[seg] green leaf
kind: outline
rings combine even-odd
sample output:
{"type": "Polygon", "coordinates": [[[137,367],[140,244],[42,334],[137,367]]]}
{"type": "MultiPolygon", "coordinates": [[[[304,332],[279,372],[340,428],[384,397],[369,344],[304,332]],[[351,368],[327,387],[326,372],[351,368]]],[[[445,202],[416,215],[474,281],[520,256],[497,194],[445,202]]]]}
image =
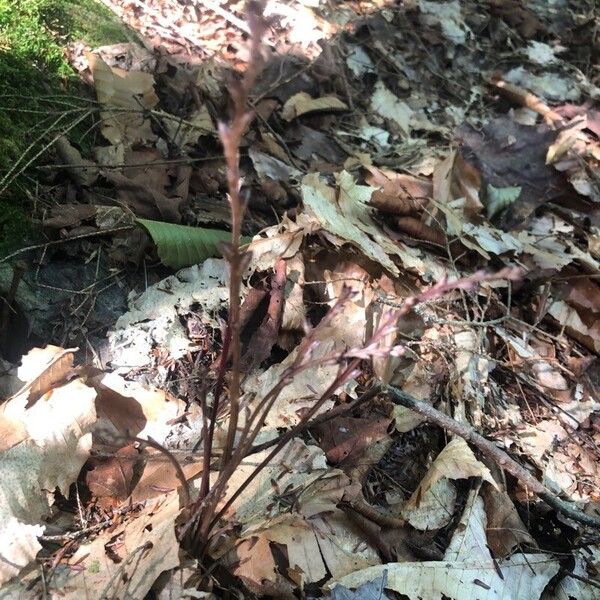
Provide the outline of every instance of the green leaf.
{"type": "Polygon", "coordinates": [[[157,247],[158,254],[162,262],[167,266],[178,269],[202,262],[208,258],[222,255],[217,246],[222,242],[228,242],[231,238],[231,233],[221,230],[187,226],[143,219],[135,220],[146,229],[157,247]]]}
{"type": "Polygon", "coordinates": [[[497,188],[488,183],[487,192],[487,214],[488,218],[491,218],[506,208],[511,204],[517,200],[521,192],[521,186],[511,187],[497,188]]]}

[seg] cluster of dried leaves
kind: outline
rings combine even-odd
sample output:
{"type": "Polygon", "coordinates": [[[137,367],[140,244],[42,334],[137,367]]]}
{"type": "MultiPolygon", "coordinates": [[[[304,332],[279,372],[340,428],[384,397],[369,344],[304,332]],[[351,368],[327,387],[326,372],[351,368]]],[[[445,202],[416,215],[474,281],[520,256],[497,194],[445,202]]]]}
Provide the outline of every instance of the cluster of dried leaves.
{"type": "MultiPolygon", "coordinates": [[[[335,22],[325,6],[301,8],[314,16],[312,33],[297,41],[284,21],[285,49],[309,48],[311,59],[277,53],[277,27],[267,34],[266,64],[249,101],[257,117],[242,133],[240,168],[247,211],[244,232],[255,235],[233,271],[240,270],[239,353],[238,448],[256,432],[235,470],[203,452],[207,407],[236,383],[218,370],[229,358],[223,317],[230,305],[229,259],[210,258],[156,283],[137,295],[110,333],[110,369],[72,368],[73,351],[52,347],[28,353],[17,373],[24,387],[8,391],[1,415],[2,445],[0,599],[41,592],[53,597],[165,598],[218,596],[226,589],[263,596],[383,597],[389,589],[410,598],[597,598],[600,554],[596,530],[582,526],[579,514],[597,523],[600,311],[599,274],[600,125],[597,33],[585,2],[555,10],[535,1],[443,2],[413,0],[358,16],[371,2],[344,3],[335,22]],[[200,561],[180,547],[190,526],[189,507],[205,499],[206,486],[223,490],[212,512],[221,518],[200,525],[207,536],[200,561]],[[474,429],[526,467],[525,476],[475,442],[474,429]],[[540,501],[540,489],[578,505],[563,515],[540,501]],[[394,388],[438,411],[413,410],[395,401],[394,388]],[[440,428],[439,412],[450,416],[458,426],[440,428]],[[503,272],[500,280],[481,274],[481,268],[503,272]],[[527,476],[537,478],[543,487],[527,487],[527,476]]],[[[213,58],[183,65],[180,46],[152,54],[133,45],[90,54],[87,62],[97,92],[103,141],[87,159],[64,138],[56,148],[69,176],[64,202],[53,209],[45,224],[73,237],[108,231],[138,218],[223,228],[230,225],[226,167],[218,141],[217,122],[227,111],[231,72],[213,58]]],[[[141,231],[127,228],[110,238],[112,261],[140,261],[148,246],[141,231]]],[[[169,30],[171,39],[204,40],[202,12],[180,2],[181,21],[169,30]]],[[[119,3],[140,30],[166,28],[160,6],[119,3]]],[[[212,449],[231,448],[231,416],[225,403],[214,411],[212,449]]]]}

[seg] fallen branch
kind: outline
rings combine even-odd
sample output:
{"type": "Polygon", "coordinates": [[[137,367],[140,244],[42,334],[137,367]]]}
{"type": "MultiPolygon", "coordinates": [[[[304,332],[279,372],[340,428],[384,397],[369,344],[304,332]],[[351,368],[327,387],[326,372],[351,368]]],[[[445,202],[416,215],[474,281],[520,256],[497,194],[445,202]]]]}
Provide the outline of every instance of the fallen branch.
{"type": "Polygon", "coordinates": [[[570,502],[563,500],[550,491],[524,468],[496,445],[479,434],[471,427],[457,421],[426,403],[418,400],[405,392],[391,385],[385,385],[382,390],[389,394],[395,403],[399,404],[416,412],[431,422],[461,437],[475,446],[487,456],[494,460],[499,466],[514,476],[525,486],[547,504],[569,518],[580,523],[598,528],[600,528],[600,517],[595,517],[584,513],[570,502]]]}

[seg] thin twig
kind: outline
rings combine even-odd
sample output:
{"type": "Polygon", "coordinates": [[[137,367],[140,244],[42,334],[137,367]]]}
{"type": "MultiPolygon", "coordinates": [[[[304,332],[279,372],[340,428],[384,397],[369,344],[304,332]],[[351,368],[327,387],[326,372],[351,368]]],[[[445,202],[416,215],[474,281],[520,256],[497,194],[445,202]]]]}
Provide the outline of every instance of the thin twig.
{"type": "Polygon", "coordinates": [[[6,262],[12,258],[26,252],[41,249],[45,249],[48,247],[82,239],[94,237],[133,229],[133,226],[125,226],[116,228],[100,230],[66,238],[29,246],[22,248],[4,257],[0,258],[0,263],[6,262]]]}
{"type": "Polygon", "coordinates": [[[509,100],[529,109],[539,114],[551,125],[560,125],[564,123],[564,119],[547,105],[539,98],[525,89],[496,77],[488,79],[488,83],[498,91],[503,96],[509,100]]]}
{"type": "Polygon", "coordinates": [[[113,525],[114,523],[114,516],[123,515],[143,507],[144,503],[138,502],[122,508],[113,510],[113,516],[102,522],[85,528],[56,535],[44,535],[38,536],[38,540],[49,543],[63,543],[76,540],[89,534],[96,533],[113,525]]]}

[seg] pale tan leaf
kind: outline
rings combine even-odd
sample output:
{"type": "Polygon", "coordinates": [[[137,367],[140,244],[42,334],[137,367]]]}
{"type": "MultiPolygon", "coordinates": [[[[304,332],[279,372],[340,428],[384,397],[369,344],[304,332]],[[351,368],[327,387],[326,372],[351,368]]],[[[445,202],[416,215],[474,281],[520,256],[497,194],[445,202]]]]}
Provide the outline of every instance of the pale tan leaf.
{"type": "Polygon", "coordinates": [[[410,133],[410,120],[413,113],[412,109],[405,103],[399,99],[387,88],[383,82],[378,81],[375,87],[375,90],[371,98],[371,109],[381,116],[394,122],[405,136],[410,133]]]}
{"type": "Polygon", "coordinates": [[[104,598],[144,598],[161,573],[179,566],[179,545],[175,533],[175,520],[179,513],[179,498],[177,493],[172,493],[157,500],[150,501],[134,518],[129,519],[114,530],[104,532],[90,543],[81,545],[72,558],[73,562],[83,566],[83,570],[77,571],[73,570],[57,584],[56,593],[67,600],[92,600],[104,598]],[[106,551],[106,545],[118,536],[122,544],[111,546],[113,552],[121,558],[117,563],[106,551]]]}
{"type": "Polygon", "coordinates": [[[572,571],[573,577],[567,575],[559,581],[552,593],[549,591],[544,594],[543,600],[597,600],[600,594],[597,584],[597,566],[600,562],[600,552],[597,544],[586,546],[585,550],[579,549],[574,550],[575,563],[572,571]]]}
{"type": "Polygon", "coordinates": [[[444,561],[393,563],[370,567],[341,578],[334,583],[350,588],[354,588],[379,578],[387,571],[387,579],[386,588],[394,590],[412,600],[440,600],[444,597],[466,600],[479,600],[493,597],[489,592],[504,600],[538,599],[546,586],[559,570],[559,564],[545,555],[533,554],[518,554],[513,557],[498,562],[498,567],[502,574],[502,579],[497,573],[494,564],[490,561],[478,561],[476,556],[470,561],[457,564],[444,561]]]}
{"type": "Polygon", "coordinates": [[[351,522],[343,511],[336,510],[311,520],[315,531],[318,544],[325,563],[333,578],[339,578],[356,571],[380,563],[381,561],[375,549],[368,544],[364,538],[364,533],[351,522]]]}
{"type": "Polygon", "coordinates": [[[57,487],[64,495],[68,495],[70,485],[76,480],[81,468],[88,457],[92,442],[91,429],[96,417],[94,402],[95,392],[78,379],[54,390],[45,399],[26,409],[26,393],[10,400],[3,405],[2,422],[6,428],[12,421],[15,436],[0,455],[0,540],[3,540],[1,553],[4,560],[0,561],[0,584],[17,574],[19,570],[34,558],[39,546],[35,537],[43,531],[43,527],[39,525],[48,513],[54,491],[57,487]]]}
{"type": "Polygon", "coordinates": [[[481,560],[491,561],[491,555],[488,548],[485,530],[487,524],[483,501],[478,494],[478,488],[471,490],[468,495],[466,504],[462,514],[461,519],[444,554],[444,559],[453,562],[467,561],[475,557],[481,560]]]}
{"type": "Polygon", "coordinates": [[[27,400],[30,404],[62,382],[73,367],[74,353],[76,349],[65,349],[56,346],[48,345],[43,348],[35,348],[22,358],[21,365],[17,371],[18,378],[27,382],[15,396],[26,395],[27,400]]]}
{"type": "MultiPolygon", "coordinates": [[[[263,529],[283,512],[287,511],[286,504],[277,502],[275,495],[281,495],[286,489],[291,498],[296,498],[295,507],[303,516],[312,517],[317,514],[333,510],[342,497],[344,486],[348,484],[348,478],[338,469],[327,469],[324,452],[315,446],[308,446],[300,440],[292,440],[248,486],[232,505],[230,512],[243,527],[242,534],[247,536],[263,529]]],[[[236,471],[230,481],[229,492],[235,491],[255,469],[255,465],[268,454],[268,449],[253,456],[252,460],[244,461],[236,471]]]]}
{"type": "Polygon", "coordinates": [[[265,237],[256,236],[248,246],[246,250],[252,254],[246,275],[250,275],[256,271],[260,272],[272,269],[277,260],[281,258],[287,259],[292,257],[297,254],[304,237],[303,230],[293,227],[283,229],[279,226],[272,226],[262,233],[265,237]]]}
{"type": "Polygon", "coordinates": [[[285,301],[281,327],[284,330],[302,330],[306,321],[306,306],[304,300],[304,292],[305,276],[304,259],[301,253],[297,253],[296,255],[287,261],[287,283],[285,293],[285,301]]]}
{"type": "MultiPolygon", "coordinates": [[[[333,382],[338,372],[337,364],[318,363],[319,359],[329,356],[336,350],[336,340],[327,340],[321,342],[314,350],[312,358],[316,363],[297,374],[279,395],[272,409],[266,417],[264,422],[265,428],[289,427],[299,423],[301,411],[310,407],[333,382]]],[[[298,352],[296,348],[280,363],[273,365],[263,373],[248,379],[244,384],[244,391],[253,392],[257,395],[250,405],[255,406],[271,391],[280,380],[284,373],[293,363],[297,357],[298,352]]],[[[330,408],[334,401],[330,400],[324,403],[319,413],[323,412],[330,408]]]]}
{"type": "Polygon", "coordinates": [[[487,547],[486,534],[486,517],[481,500],[474,489],[470,494],[460,522],[446,551],[444,561],[391,563],[362,570],[339,579],[334,583],[353,588],[378,578],[387,570],[386,588],[394,590],[413,600],[429,599],[440,600],[444,597],[466,600],[478,600],[484,598],[501,598],[505,600],[538,599],[550,580],[559,571],[559,562],[543,554],[517,554],[507,559],[493,560],[487,547]]]}
{"type": "Polygon", "coordinates": [[[443,35],[450,44],[465,44],[472,33],[465,21],[462,12],[461,3],[457,0],[453,0],[449,2],[439,2],[427,0],[417,0],[417,4],[420,12],[420,19],[424,25],[439,27],[443,35]]]}
{"type": "Polygon", "coordinates": [[[484,464],[477,460],[473,452],[468,445],[462,438],[456,437],[447,444],[434,461],[427,473],[403,509],[403,514],[418,506],[419,500],[433,485],[437,481],[442,478],[453,479],[464,479],[472,477],[480,477],[496,486],[495,482],[489,470],[484,464]]]}
{"type": "Polygon", "coordinates": [[[411,526],[418,530],[427,531],[439,529],[447,525],[452,519],[457,496],[456,488],[449,479],[442,477],[434,482],[429,489],[423,492],[418,504],[407,509],[402,510],[401,515],[411,526]]]}
{"type": "Polygon", "coordinates": [[[150,73],[135,71],[128,72],[118,68],[110,68],[98,55],[89,53],[88,57],[98,100],[104,109],[101,113],[102,119],[102,133],[106,139],[115,145],[123,143],[127,145],[157,138],[151,128],[150,120],[145,117],[144,110],[154,108],[158,102],[158,98],[154,90],[154,78],[150,73]]]}
{"type": "Polygon", "coordinates": [[[21,570],[34,561],[42,547],[37,538],[44,534],[44,526],[28,524],[13,517],[8,517],[3,514],[3,521],[0,530],[0,555],[2,559],[0,563],[0,586],[19,574],[21,570]]]}
{"type": "Polygon", "coordinates": [[[336,199],[336,190],[330,187],[316,174],[310,174],[304,177],[302,183],[303,203],[317,217],[323,228],[349,242],[359,246],[368,257],[377,262],[396,275],[399,271],[389,257],[388,253],[398,254],[396,248],[392,241],[380,231],[370,215],[371,209],[365,206],[374,188],[366,186],[357,186],[349,173],[343,172],[340,178],[340,188],[344,188],[340,193],[340,205],[336,199]],[[350,209],[350,214],[345,214],[342,208],[342,197],[345,208],[350,209]]]}
{"type": "Polygon", "coordinates": [[[299,568],[302,573],[302,583],[308,583],[320,581],[327,573],[327,569],[320,552],[315,532],[308,522],[293,521],[271,528],[265,533],[271,541],[286,545],[287,549],[290,568],[294,569],[299,568]]]}
{"type": "Polygon", "coordinates": [[[334,96],[327,96],[319,98],[313,98],[305,92],[300,92],[289,98],[284,105],[281,114],[285,120],[290,121],[304,114],[315,112],[330,111],[339,112],[349,108],[340,100],[334,96]]]}
{"type": "MultiPolygon", "coordinates": [[[[600,354],[600,318],[594,318],[589,325],[583,320],[577,310],[562,300],[552,302],[547,312],[553,317],[564,327],[570,335],[595,352],[600,354]]],[[[588,316],[595,317],[595,315],[588,313],[588,316]]]]}
{"type": "Polygon", "coordinates": [[[171,139],[172,143],[188,151],[194,147],[200,136],[212,135],[216,135],[217,132],[209,112],[206,106],[204,104],[191,115],[185,119],[178,118],[167,113],[161,113],[162,118],[162,122],[171,139]]]}
{"type": "Polygon", "coordinates": [[[362,533],[352,524],[341,510],[335,509],[329,514],[307,520],[300,515],[292,513],[284,514],[273,520],[267,528],[253,534],[236,547],[236,551],[240,564],[235,567],[235,573],[253,583],[253,589],[258,593],[266,591],[260,585],[263,580],[274,583],[279,579],[270,543],[275,542],[285,549],[290,571],[294,571],[294,581],[301,589],[305,584],[318,582],[328,573],[338,577],[380,562],[376,552],[364,542],[362,533]]]}
{"type": "Polygon", "coordinates": [[[398,405],[394,405],[393,411],[394,425],[396,430],[402,433],[411,431],[426,420],[415,412],[405,407],[398,405]]]}

